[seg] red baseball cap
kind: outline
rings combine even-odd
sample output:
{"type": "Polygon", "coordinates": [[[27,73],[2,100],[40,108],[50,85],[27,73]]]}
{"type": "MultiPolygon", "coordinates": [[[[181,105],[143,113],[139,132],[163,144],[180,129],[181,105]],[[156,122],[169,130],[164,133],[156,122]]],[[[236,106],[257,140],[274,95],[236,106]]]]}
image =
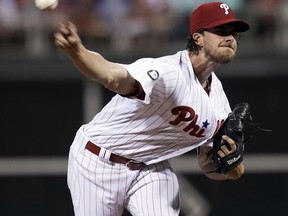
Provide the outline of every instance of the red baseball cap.
{"type": "Polygon", "coordinates": [[[235,27],[235,32],[243,32],[247,31],[251,28],[250,27],[248,23],[242,20],[236,18],[231,8],[226,4],[222,2],[212,2],[210,3],[202,4],[192,12],[190,19],[190,33],[192,34],[201,30],[212,28],[225,24],[232,23],[235,27]]]}

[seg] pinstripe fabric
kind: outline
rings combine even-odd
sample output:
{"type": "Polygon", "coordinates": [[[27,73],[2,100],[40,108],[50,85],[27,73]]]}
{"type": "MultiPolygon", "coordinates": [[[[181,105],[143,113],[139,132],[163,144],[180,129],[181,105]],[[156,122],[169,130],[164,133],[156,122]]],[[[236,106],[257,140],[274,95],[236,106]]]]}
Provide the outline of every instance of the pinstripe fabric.
{"type": "Polygon", "coordinates": [[[208,144],[210,139],[231,110],[222,86],[216,75],[212,72],[212,80],[210,94],[206,93],[194,73],[187,51],[181,51],[173,55],[155,59],[149,58],[141,59],[129,65],[124,65],[129,72],[141,85],[145,94],[144,100],[117,95],[87,124],[83,125],[78,131],[70,150],[68,169],[68,185],[70,189],[76,216],[120,216],[125,206],[134,216],[175,216],[179,214],[179,190],[177,178],[168,161],[171,158],[191,150],[201,145],[208,144]],[[129,170],[125,165],[109,162],[107,157],[111,152],[147,164],[142,170],[129,170]],[[88,140],[101,146],[99,157],[84,149],[88,140]]]}
{"type": "Polygon", "coordinates": [[[176,176],[168,161],[164,161],[159,163],[147,166],[140,172],[133,182],[129,191],[129,196],[127,208],[133,215],[150,216],[158,215],[161,216],[173,216],[179,215],[179,190],[178,181],[176,176]]]}
{"type": "Polygon", "coordinates": [[[202,87],[194,73],[187,51],[181,51],[174,55],[162,57],[157,59],[147,58],[141,59],[130,65],[125,65],[130,74],[140,82],[146,94],[145,100],[141,101],[137,99],[127,98],[117,95],[97,114],[91,122],[84,126],[85,133],[91,141],[117,154],[150,164],[158,162],[184,153],[204,144],[214,134],[220,121],[226,118],[228,114],[231,110],[227,99],[220,82],[213,72],[212,76],[211,91],[209,97],[202,87]],[[190,110],[185,115],[191,115],[191,121],[182,121],[176,124],[171,124],[179,115],[183,115],[183,110],[190,110]],[[158,74],[151,78],[149,73],[157,71],[158,74]],[[202,124],[207,121],[206,129],[202,124]],[[200,136],[195,136],[196,132],[200,136]]]}
{"type": "Polygon", "coordinates": [[[122,216],[124,205],[133,215],[144,216],[170,216],[175,216],[179,214],[179,198],[178,194],[179,190],[176,176],[168,161],[164,161],[159,163],[147,166],[141,170],[131,171],[125,165],[113,163],[107,161],[103,161],[97,156],[84,149],[88,139],[83,134],[82,128],[80,128],[70,149],[68,168],[68,184],[71,194],[74,208],[75,216],[122,216]]]}

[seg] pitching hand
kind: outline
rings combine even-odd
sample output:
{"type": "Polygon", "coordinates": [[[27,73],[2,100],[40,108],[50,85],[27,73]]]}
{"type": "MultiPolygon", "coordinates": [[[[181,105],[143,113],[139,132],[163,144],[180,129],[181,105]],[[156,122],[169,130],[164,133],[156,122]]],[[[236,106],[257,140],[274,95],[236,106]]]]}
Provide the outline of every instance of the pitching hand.
{"type": "Polygon", "coordinates": [[[77,32],[77,28],[76,27],[73,23],[69,22],[66,24],[60,23],[59,26],[58,30],[54,35],[54,42],[56,46],[62,49],[67,52],[77,52],[82,45],[81,39],[80,38],[77,32]]]}

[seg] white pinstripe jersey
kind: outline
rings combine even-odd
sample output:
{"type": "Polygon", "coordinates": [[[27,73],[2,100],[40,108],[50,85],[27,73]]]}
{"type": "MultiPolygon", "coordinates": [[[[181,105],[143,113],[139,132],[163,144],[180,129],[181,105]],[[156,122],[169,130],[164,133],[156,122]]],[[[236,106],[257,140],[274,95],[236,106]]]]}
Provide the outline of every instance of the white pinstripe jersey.
{"type": "Polygon", "coordinates": [[[226,119],[231,109],[221,83],[213,72],[212,77],[211,87],[209,95],[205,91],[196,77],[191,64],[187,50],[183,50],[173,55],[156,58],[146,58],[140,59],[129,65],[123,65],[133,77],[140,82],[145,93],[145,100],[123,97],[119,95],[114,96],[110,102],[95,116],[91,122],[83,126],[83,130],[87,137],[94,143],[112,152],[121,156],[150,164],[174,157],[196,148],[201,145],[207,144],[207,140],[211,138],[218,128],[222,120],[226,119]]]}

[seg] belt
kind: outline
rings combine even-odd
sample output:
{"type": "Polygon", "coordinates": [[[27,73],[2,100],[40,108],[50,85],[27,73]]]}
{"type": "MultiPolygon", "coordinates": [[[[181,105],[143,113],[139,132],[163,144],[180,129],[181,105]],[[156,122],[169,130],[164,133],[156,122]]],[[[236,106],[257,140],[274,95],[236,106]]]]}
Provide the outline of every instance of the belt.
{"type": "MultiPolygon", "coordinates": [[[[142,162],[136,162],[130,159],[125,158],[121,156],[111,153],[109,160],[109,161],[117,163],[124,164],[131,170],[138,170],[142,168],[145,164],[142,162]]],[[[100,147],[89,141],[88,141],[86,145],[85,149],[89,150],[89,151],[98,156],[100,156],[99,155],[101,148],[102,147],[100,147]]]]}

